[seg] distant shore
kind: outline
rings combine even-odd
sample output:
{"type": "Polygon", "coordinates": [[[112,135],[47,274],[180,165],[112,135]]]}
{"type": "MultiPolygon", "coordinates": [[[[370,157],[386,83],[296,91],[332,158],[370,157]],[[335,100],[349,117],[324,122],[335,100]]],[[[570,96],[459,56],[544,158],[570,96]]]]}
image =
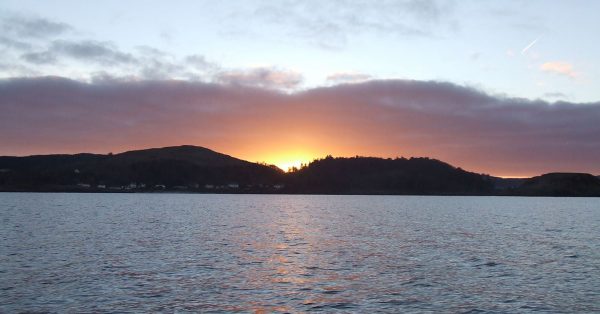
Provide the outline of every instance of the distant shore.
{"type": "Polygon", "coordinates": [[[600,196],[600,178],[587,173],[550,173],[530,178],[502,178],[467,171],[438,160],[425,157],[397,158],[357,157],[324,157],[287,173],[272,165],[249,162],[201,147],[185,145],[132,151],[117,154],[105,154],[44,155],[20,157],[0,156],[0,191],[13,192],[79,192],[102,193],[183,193],[238,194],[296,194],[319,195],[419,195],[504,196],[600,196]]]}

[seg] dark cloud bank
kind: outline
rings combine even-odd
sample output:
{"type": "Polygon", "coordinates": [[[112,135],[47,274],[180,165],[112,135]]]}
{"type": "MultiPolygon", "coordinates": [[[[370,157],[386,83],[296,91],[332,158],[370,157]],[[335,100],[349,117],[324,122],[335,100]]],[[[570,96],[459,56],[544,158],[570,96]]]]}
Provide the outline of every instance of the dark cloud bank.
{"type": "Polygon", "coordinates": [[[104,152],[125,148],[161,146],[188,143],[219,149],[227,148],[226,153],[234,154],[239,147],[269,142],[293,141],[292,135],[307,134],[310,140],[332,148],[322,154],[356,151],[356,154],[382,156],[428,156],[441,159],[470,170],[502,175],[530,175],[553,171],[579,171],[600,174],[600,103],[579,104],[564,102],[549,103],[544,101],[492,96],[473,89],[447,83],[403,80],[374,81],[313,89],[292,94],[234,84],[214,84],[184,81],[102,81],[91,84],[55,77],[3,79],[0,83],[0,155],[20,155],[38,153],[87,151],[104,152]]]}

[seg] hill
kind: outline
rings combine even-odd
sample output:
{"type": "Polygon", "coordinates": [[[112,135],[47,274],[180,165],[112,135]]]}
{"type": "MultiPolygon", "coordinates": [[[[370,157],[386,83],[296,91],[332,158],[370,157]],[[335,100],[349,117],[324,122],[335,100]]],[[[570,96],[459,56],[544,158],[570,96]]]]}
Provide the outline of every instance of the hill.
{"type": "Polygon", "coordinates": [[[339,194],[408,194],[431,195],[483,195],[493,193],[493,182],[489,176],[472,173],[452,166],[438,160],[426,158],[404,158],[388,159],[369,157],[335,158],[329,156],[326,158],[314,161],[304,168],[289,174],[286,181],[292,191],[304,193],[339,194]]]}
{"type": "Polygon", "coordinates": [[[65,155],[45,155],[22,157],[0,157],[0,190],[47,191],[98,188],[112,188],[112,190],[121,190],[127,187],[134,187],[139,190],[138,184],[146,189],[175,187],[179,189],[196,188],[207,185],[217,188],[231,184],[246,185],[265,184],[282,180],[283,172],[278,168],[245,161],[201,147],[191,146],[170,147],[131,151],[113,155],[87,154],[65,155]]]}
{"type": "Polygon", "coordinates": [[[546,196],[550,195],[555,196],[600,196],[600,179],[590,174],[582,173],[551,173],[531,178],[524,181],[522,185],[514,190],[512,194],[516,195],[533,196],[546,196]]]}
{"type": "Polygon", "coordinates": [[[600,178],[584,173],[552,173],[527,179],[506,179],[470,172],[435,159],[425,158],[385,158],[368,157],[334,158],[330,156],[316,160],[296,171],[285,173],[277,167],[245,161],[201,147],[185,145],[131,151],[115,154],[42,155],[21,157],[0,157],[0,191],[55,191],[116,192],[179,191],[221,193],[279,193],[302,194],[401,194],[424,195],[510,195],[533,196],[600,196],[600,178]]]}

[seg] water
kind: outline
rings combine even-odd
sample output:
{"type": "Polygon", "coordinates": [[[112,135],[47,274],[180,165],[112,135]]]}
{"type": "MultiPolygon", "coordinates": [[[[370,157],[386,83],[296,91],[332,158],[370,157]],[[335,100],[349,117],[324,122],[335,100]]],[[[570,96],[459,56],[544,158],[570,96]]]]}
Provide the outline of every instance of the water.
{"type": "Polygon", "coordinates": [[[596,312],[600,311],[600,198],[431,197],[397,196],[190,195],[186,194],[70,194],[0,193],[0,312],[36,311],[47,312],[304,312],[312,311],[338,312],[596,312]]]}

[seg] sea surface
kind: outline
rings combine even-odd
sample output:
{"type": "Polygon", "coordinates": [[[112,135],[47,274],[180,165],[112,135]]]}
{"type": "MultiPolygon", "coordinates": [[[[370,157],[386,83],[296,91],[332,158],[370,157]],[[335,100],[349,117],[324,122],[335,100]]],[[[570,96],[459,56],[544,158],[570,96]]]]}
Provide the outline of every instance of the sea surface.
{"type": "Polygon", "coordinates": [[[328,312],[475,313],[538,312],[547,313],[600,312],[600,198],[443,197],[397,196],[208,195],[188,194],[116,194],[0,193],[0,312],[251,312],[328,312]]]}

